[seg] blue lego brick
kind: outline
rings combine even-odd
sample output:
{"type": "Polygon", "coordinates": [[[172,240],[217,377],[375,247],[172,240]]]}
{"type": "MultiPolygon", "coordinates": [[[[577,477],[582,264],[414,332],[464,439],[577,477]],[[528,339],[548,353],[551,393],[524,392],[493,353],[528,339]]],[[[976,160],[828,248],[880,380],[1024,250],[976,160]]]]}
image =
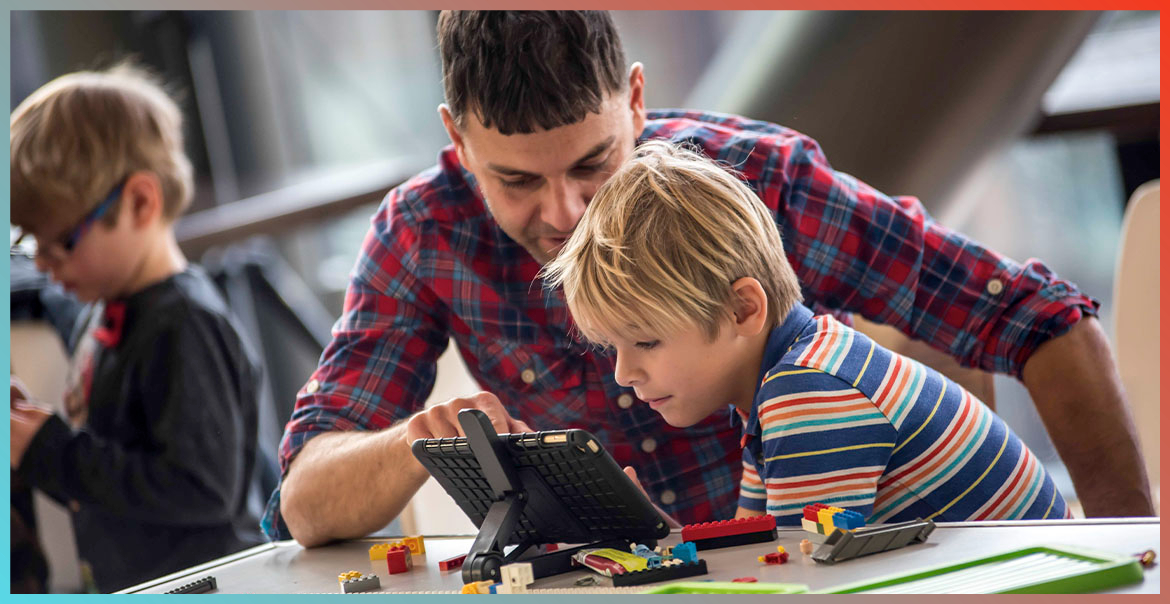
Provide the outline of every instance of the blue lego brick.
{"type": "Polygon", "coordinates": [[[865,526],[865,519],[860,513],[850,510],[843,511],[833,514],[833,523],[835,527],[846,530],[850,530],[863,527],[865,526]]]}
{"type": "Polygon", "coordinates": [[[688,564],[697,562],[697,546],[692,542],[684,542],[671,549],[672,556],[688,564]]]}

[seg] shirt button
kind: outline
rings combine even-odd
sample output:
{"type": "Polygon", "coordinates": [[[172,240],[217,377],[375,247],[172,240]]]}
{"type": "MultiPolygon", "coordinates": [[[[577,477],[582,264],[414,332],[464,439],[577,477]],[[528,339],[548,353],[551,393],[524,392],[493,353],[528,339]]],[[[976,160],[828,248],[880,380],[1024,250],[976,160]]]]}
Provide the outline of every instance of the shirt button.
{"type": "Polygon", "coordinates": [[[626,394],[622,394],[617,398],[617,402],[620,407],[624,409],[630,408],[633,404],[633,397],[628,393],[626,394]]]}
{"type": "Polygon", "coordinates": [[[660,496],[660,500],[662,504],[667,505],[673,504],[676,500],[676,495],[674,491],[669,489],[662,492],[660,496]]]}
{"type": "Polygon", "coordinates": [[[310,394],[316,393],[320,387],[320,382],[316,379],[311,379],[306,386],[306,392],[310,394]]]}
{"type": "Polygon", "coordinates": [[[987,283],[986,288],[987,292],[992,295],[997,295],[1001,293],[1004,289],[1004,285],[1002,281],[998,279],[992,279],[987,283]]]}
{"type": "Polygon", "coordinates": [[[69,507],[71,511],[75,513],[79,513],[81,509],[80,503],[76,500],[71,500],[69,503],[69,507]]]}
{"type": "Polygon", "coordinates": [[[527,384],[531,384],[535,381],[536,377],[536,373],[531,369],[524,369],[521,373],[521,380],[527,384]]]}
{"type": "Polygon", "coordinates": [[[650,453],[656,450],[657,444],[656,440],[652,438],[645,438],[641,444],[641,448],[645,453],[650,453]]]}

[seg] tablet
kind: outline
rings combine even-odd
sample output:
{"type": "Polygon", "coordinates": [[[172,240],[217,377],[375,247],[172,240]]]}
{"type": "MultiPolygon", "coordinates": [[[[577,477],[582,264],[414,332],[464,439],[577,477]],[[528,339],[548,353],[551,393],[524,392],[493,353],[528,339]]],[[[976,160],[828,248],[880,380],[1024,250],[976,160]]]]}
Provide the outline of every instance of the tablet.
{"type": "MultiPolygon", "coordinates": [[[[510,536],[500,538],[503,544],[586,543],[616,538],[649,542],[669,535],[669,526],[638,487],[631,481],[593,435],[585,430],[566,430],[494,435],[500,463],[511,466],[523,495],[523,511],[510,536]]],[[[416,440],[412,445],[413,454],[461,508],[477,527],[481,527],[489,508],[501,498],[489,482],[466,437],[416,440]]]]}

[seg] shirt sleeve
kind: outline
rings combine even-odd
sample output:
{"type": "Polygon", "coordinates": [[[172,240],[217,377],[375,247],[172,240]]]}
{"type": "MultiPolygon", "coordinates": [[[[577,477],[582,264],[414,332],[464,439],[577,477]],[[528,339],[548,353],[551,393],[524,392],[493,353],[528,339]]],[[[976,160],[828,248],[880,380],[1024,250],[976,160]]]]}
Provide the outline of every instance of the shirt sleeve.
{"type": "Polygon", "coordinates": [[[878,480],[885,470],[896,442],[897,432],[889,421],[865,395],[843,380],[817,370],[792,366],[779,366],[767,376],[758,396],[761,433],[762,478],[767,490],[767,509],[781,524],[799,525],[804,505],[823,503],[855,511],[867,517],[872,513],[878,480]]]}
{"type": "Polygon", "coordinates": [[[934,221],[916,197],[889,197],[850,176],[832,169],[815,141],[792,132],[794,139],[775,148],[761,177],[762,199],[777,211],[787,253],[810,302],[858,313],[873,321],[889,325],[952,355],[963,365],[1019,376],[1027,359],[1040,344],[1064,333],[1085,315],[1096,316],[1099,304],[1034,258],[1019,264],[934,221]]]}
{"type": "Polygon", "coordinates": [[[114,441],[85,428],[75,431],[56,415],[49,419],[34,438],[19,471],[26,480],[60,501],[75,501],[82,505],[97,505],[113,514],[132,517],[153,524],[213,525],[233,521],[236,504],[248,487],[248,458],[255,445],[255,424],[248,430],[245,413],[255,417],[255,400],[242,400],[253,388],[241,386],[241,381],[253,377],[241,368],[243,345],[224,317],[197,310],[173,315],[154,335],[151,350],[143,352],[143,361],[133,364],[125,377],[124,394],[141,398],[146,434],[132,442],[114,441]]]}
{"type": "MultiPolygon", "coordinates": [[[[417,277],[418,261],[426,246],[431,244],[404,212],[394,212],[399,193],[397,189],[391,192],[376,215],[366,236],[346,294],[342,316],[334,326],[331,341],[323,353],[317,369],[300,392],[278,450],[282,479],[294,458],[309,440],[326,432],[383,429],[421,409],[434,384],[437,359],[448,343],[445,303],[417,277]]],[[[270,498],[261,526],[271,540],[290,536],[279,514],[280,486],[270,498]]]]}

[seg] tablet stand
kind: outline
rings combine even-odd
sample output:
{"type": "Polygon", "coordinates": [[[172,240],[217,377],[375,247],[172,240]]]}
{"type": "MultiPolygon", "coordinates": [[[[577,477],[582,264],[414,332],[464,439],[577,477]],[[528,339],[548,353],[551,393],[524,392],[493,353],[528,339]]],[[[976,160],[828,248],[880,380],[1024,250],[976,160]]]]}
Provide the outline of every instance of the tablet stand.
{"type": "MultiPolygon", "coordinates": [[[[527,502],[527,496],[506,449],[506,443],[500,439],[484,413],[473,408],[459,411],[458,419],[473,453],[496,498],[482,522],[479,532],[462,567],[462,580],[466,583],[484,580],[499,581],[501,566],[520,560],[522,555],[538,543],[527,541],[522,542],[505,557],[502,549],[508,543],[527,502]]],[[[611,547],[627,551],[631,541],[623,539],[611,539],[565,550],[559,550],[523,560],[532,564],[534,578],[549,576],[573,570],[572,555],[582,548],[611,547]]],[[[650,548],[657,544],[652,540],[642,539],[650,548]]]]}

